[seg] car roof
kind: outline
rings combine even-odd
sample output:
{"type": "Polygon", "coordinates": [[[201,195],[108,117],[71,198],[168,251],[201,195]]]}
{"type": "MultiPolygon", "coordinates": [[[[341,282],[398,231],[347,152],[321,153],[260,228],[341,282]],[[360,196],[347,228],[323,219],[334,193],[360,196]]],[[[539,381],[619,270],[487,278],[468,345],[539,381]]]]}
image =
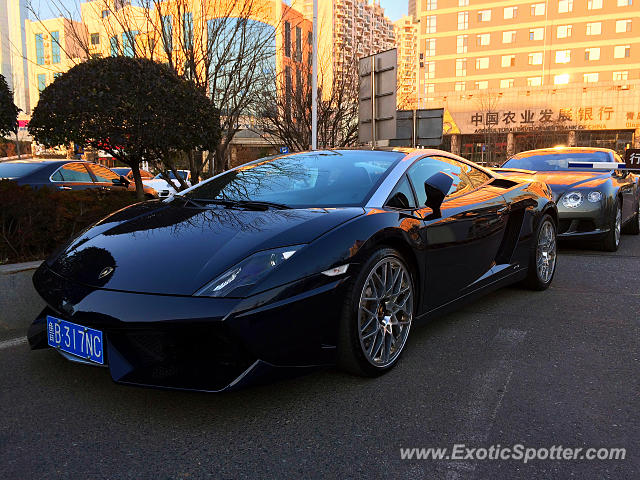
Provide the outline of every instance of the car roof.
{"type": "Polygon", "coordinates": [[[520,152],[514,155],[519,155],[523,154],[527,155],[538,154],[544,155],[545,154],[572,153],[591,153],[600,152],[611,153],[615,153],[613,150],[604,148],[594,147],[566,147],[557,147],[537,149],[520,152]]]}
{"type": "Polygon", "coordinates": [[[86,163],[91,163],[84,160],[70,159],[25,159],[23,160],[13,160],[2,162],[0,163],[5,164],[39,164],[43,166],[50,165],[55,165],[69,163],[73,162],[86,163]]]}

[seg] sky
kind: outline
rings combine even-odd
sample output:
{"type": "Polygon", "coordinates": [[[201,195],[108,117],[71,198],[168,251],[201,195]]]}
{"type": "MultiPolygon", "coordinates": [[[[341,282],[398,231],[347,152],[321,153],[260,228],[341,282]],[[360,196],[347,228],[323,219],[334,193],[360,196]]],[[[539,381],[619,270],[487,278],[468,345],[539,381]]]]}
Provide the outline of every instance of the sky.
{"type": "MultiPolygon", "coordinates": [[[[65,5],[72,13],[76,13],[79,9],[79,0],[30,0],[30,1],[34,8],[42,18],[50,18],[58,16],[59,5],[65,5]]],[[[408,6],[408,0],[380,0],[381,6],[385,9],[385,13],[390,19],[394,21],[407,14],[408,6]]]]}

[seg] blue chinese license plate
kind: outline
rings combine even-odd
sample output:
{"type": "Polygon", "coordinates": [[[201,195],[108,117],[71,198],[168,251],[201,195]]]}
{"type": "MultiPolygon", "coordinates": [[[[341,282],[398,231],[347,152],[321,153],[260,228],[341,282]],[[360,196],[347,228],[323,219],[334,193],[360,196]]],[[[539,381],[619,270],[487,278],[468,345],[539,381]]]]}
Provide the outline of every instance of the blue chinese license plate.
{"type": "Polygon", "coordinates": [[[103,339],[102,332],[97,330],[86,327],[60,319],[51,316],[47,316],[47,332],[48,344],[53,347],[68,353],[99,364],[104,364],[103,347],[103,339]]]}

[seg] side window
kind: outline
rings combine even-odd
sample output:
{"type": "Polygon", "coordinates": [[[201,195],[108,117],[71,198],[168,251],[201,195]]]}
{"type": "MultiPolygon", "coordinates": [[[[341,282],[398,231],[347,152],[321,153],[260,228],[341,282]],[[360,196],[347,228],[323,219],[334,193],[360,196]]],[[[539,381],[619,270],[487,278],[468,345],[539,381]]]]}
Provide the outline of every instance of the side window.
{"type": "Polygon", "coordinates": [[[403,176],[391,193],[386,203],[385,203],[388,207],[404,209],[415,208],[415,201],[412,189],[406,176],[403,176]]]}
{"type": "Polygon", "coordinates": [[[428,178],[437,173],[446,169],[448,165],[435,157],[427,157],[417,161],[416,163],[409,168],[407,174],[415,190],[419,206],[421,207],[425,205],[426,199],[426,193],[424,187],[424,183],[428,178]]]}
{"type": "Polygon", "coordinates": [[[119,179],[119,177],[116,173],[105,167],[97,164],[91,164],[90,167],[92,171],[96,177],[96,182],[103,182],[112,183],[112,179],[119,179]]]}
{"type": "Polygon", "coordinates": [[[85,182],[92,183],[93,180],[83,163],[68,163],[63,166],[56,172],[52,176],[53,181],[77,182],[85,182]]]}
{"type": "Polygon", "coordinates": [[[489,181],[491,178],[489,175],[474,167],[470,167],[470,171],[467,172],[467,176],[471,182],[474,188],[477,188],[489,181]]]}

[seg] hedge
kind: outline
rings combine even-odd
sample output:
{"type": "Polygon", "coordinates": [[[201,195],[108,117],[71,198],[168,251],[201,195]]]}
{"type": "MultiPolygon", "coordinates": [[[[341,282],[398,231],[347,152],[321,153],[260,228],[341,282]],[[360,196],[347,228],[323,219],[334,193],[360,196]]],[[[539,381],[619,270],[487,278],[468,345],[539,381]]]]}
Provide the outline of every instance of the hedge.
{"type": "Polygon", "coordinates": [[[44,259],[57,248],[71,239],[88,226],[98,221],[113,212],[136,202],[135,192],[107,192],[97,189],[89,189],[77,191],[59,191],[46,188],[35,190],[27,186],[20,186],[10,180],[0,180],[0,264],[44,259]]]}

